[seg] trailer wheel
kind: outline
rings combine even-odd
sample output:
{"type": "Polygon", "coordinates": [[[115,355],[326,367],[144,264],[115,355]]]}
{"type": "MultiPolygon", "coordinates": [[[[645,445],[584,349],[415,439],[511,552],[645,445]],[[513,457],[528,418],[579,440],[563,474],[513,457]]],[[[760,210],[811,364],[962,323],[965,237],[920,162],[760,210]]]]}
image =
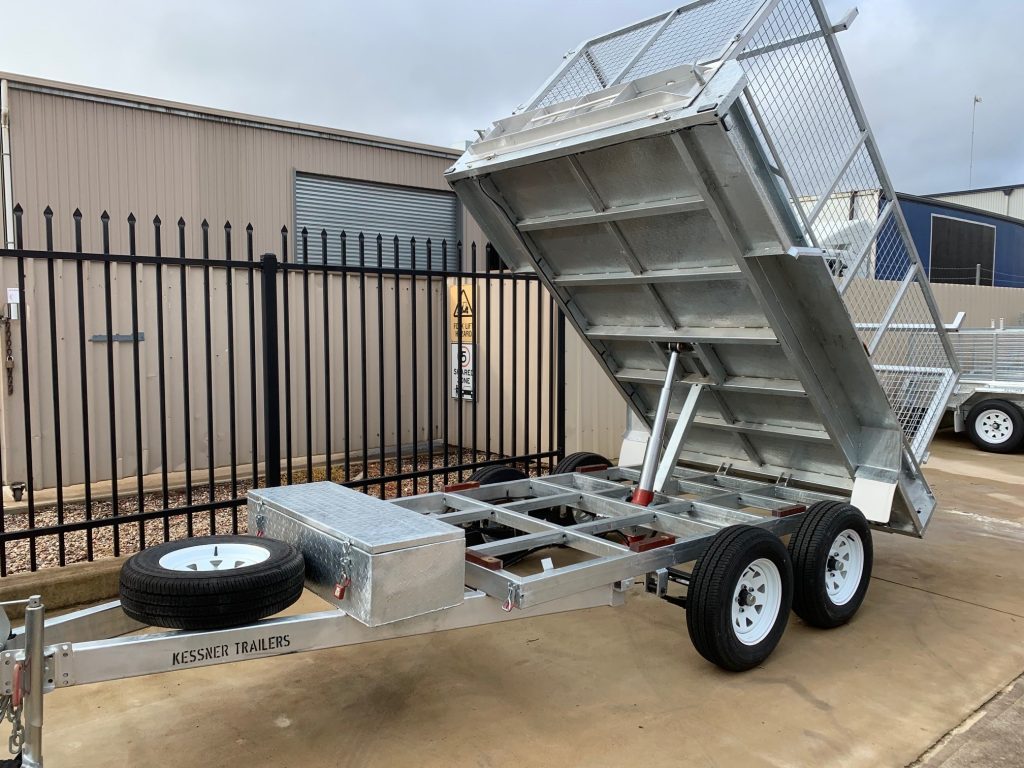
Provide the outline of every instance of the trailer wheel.
{"type": "Polygon", "coordinates": [[[160,627],[194,630],[218,629],[248,624],[279,612],[296,602],[302,593],[305,574],[304,562],[300,551],[285,542],[254,536],[219,535],[169,542],[145,549],[129,558],[120,572],[120,600],[125,613],[137,621],[160,627]]]}
{"type": "MultiPolygon", "coordinates": [[[[560,474],[573,473],[584,467],[590,467],[603,465],[608,467],[612,466],[612,462],[600,454],[585,451],[569,454],[557,463],[550,473],[554,475],[560,474]]],[[[593,515],[583,512],[573,512],[562,506],[545,517],[548,521],[564,525],[571,525],[575,523],[580,523],[593,519],[593,515]]]]}
{"type": "Polygon", "coordinates": [[[603,456],[592,452],[578,452],[568,455],[558,462],[550,474],[560,474],[576,472],[579,468],[599,465],[612,466],[612,462],[603,456]]]}
{"type": "Polygon", "coordinates": [[[793,593],[792,569],[787,551],[777,536],[763,529],[746,525],[735,525],[719,531],[693,570],[686,601],[687,629],[695,648],[705,659],[728,671],[743,671],[761,664],[775,649],[785,629],[793,593]]]}
{"type": "Polygon", "coordinates": [[[478,469],[469,476],[468,481],[477,482],[481,485],[486,485],[525,479],[528,477],[526,473],[514,467],[506,465],[492,465],[478,469]]]}
{"type": "Polygon", "coordinates": [[[873,549],[870,528],[862,512],[852,505],[842,502],[818,502],[810,507],[789,545],[794,574],[794,589],[793,610],[806,623],[819,628],[834,628],[849,621],[862,604],[869,584],[873,560],[873,549]]]}
{"type": "Polygon", "coordinates": [[[975,446],[984,451],[999,453],[1010,453],[1017,449],[1024,439],[1024,415],[1016,405],[1004,400],[992,399],[980,402],[971,409],[967,418],[969,436],[975,446]]]}

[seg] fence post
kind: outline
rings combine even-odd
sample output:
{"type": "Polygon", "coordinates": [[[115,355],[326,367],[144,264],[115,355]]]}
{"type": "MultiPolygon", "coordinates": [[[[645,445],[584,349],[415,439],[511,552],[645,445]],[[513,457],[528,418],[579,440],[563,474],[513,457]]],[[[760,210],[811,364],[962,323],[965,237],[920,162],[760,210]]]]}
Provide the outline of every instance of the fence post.
{"type": "Polygon", "coordinates": [[[565,350],[566,334],[565,313],[559,308],[557,319],[556,333],[557,337],[556,390],[557,405],[556,430],[556,442],[559,461],[566,456],[566,357],[565,350]]]}
{"type": "Polygon", "coordinates": [[[281,486],[281,444],[278,331],[277,286],[278,258],[272,252],[261,257],[262,287],[262,327],[264,414],[264,439],[265,487],[281,486]]]}

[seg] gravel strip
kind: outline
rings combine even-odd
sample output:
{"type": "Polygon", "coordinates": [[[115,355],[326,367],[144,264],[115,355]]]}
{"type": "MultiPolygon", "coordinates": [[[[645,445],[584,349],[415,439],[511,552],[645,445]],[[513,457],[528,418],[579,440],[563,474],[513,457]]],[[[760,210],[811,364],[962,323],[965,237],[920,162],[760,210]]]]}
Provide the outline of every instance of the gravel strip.
{"type": "MultiPolygon", "coordinates": [[[[52,535],[35,538],[36,570],[72,563],[129,554],[140,551],[140,532],[146,545],[215,533],[247,533],[247,517],[244,500],[251,485],[251,478],[239,479],[237,497],[230,481],[215,483],[213,496],[215,501],[242,500],[238,506],[211,513],[207,511],[175,515],[168,518],[100,527],[90,531],[74,531],[63,533],[63,552],[59,535],[52,535]],[[115,551],[115,529],[118,539],[115,551]]],[[[61,521],[55,506],[37,507],[31,527],[28,512],[7,512],[4,517],[5,530],[9,532],[88,520],[83,503],[65,503],[61,521]]],[[[443,472],[433,477],[402,481],[400,494],[396,481],[386,483],[383,498],[406,496],[444,490],[444,485],[460,481],[457,473],[449,473],[447,481],[443,472]]],[[[0,555],[0,573],[11,574],[32,570],[30,539],[6,542],[0,555]]],[[[120,483],[117,508],[121,516],[139,512],[138,496],[126,480],[120,483]]],[[[350,468],[352,481],[363,479],[365,470],[369,479],[382,477],[380,461],[370,461],[365,469],[361,462],[353,462],[350,468]]],[[[467,464],[495,458],[487,454],[464,451],[460,462],[458,448],[450,448],[447,465],[467,464]]],[[[404,458],[400,468],[395,459],[385,459],[383,477],[415,471],[413,457],[404,458]]],[[[313,468],[313,481],[345,481],[343,463],[334,463],[330,479],[324,467],[313,468]]],[[[92,519],[111,518],[113,508],[111,501],[107,499],[91,503],[92,519]]],[[[143,510],[154,511],[165,508],[162,492],[143,494],[143,510]]],[[[167,509],[189,505],[189,498],[184,490],[169,491],[167,509]]],[[[193,485],[191,504],[203,504],[209,502],[209,485],[193,485]]],[[[307,482],[304,459],[293,460],[292,485],[307,482]]],[[[435,450],[433,467],[442,470],[446,467],[444,452],[435,450]]],[[[430,466],[429,456],[421,455],[415,459],[416,469],[420,471],[430,466]]],[[[368,495],[380,497],[381,485],[371,485],[366,490],[368,495]]],[[[533,462],[527,472],[532,476],[538,476],[537,462],[533,462]]],[[[471,473],[464,471],[462,480],[471,473]]]]}

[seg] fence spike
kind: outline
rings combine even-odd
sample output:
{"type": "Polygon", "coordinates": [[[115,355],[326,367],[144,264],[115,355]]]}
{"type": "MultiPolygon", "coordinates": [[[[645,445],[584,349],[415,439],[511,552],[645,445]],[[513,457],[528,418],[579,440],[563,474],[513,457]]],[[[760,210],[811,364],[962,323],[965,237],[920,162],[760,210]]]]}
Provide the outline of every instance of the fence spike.
{"type": "Polygon", "coordinates": [[[108,212],[105,210],[101,213],[100,220],[106,222],[110,221],[110,216],[108,212]]]}
{"type": "Polygon", "coordinates": [[[12,210],[15,215],[20,215],[23,213],[23,209],[20,203],[16,204],[12,210]]]}
{"type": "Polygon", "coordinates": [[[246,227],[246,231],[251,234],[254,230],[253,231],[253,226],[250,221],[250,223],[248,223],[246,227]]]}
{"type": "Polygon", "coordinates": [[[132,212],[130,212],[127,218],[127,222],[133,225],[137,222],[136,218],[132,212]]]}
{"type": "Polygon", "coordinates": [[[43,213],[45,220],[45,231],[46,247],[47,251],[53,251],[54,247],[53,234],[53,213],[51,207],[47,206],[43,213]]]}
{"type": "Polygon", "coordinates": [[[161,231],[161,221],[158,215],[153,218],[154,234],[154,254],[157,258],[162,256],[161,231]]]}
{"type": "Polygon", "coordinates": [[[83,215],[80,209],[76,208],[72,215],[74,219],[75,219],[80,221],[83,217],[83,215]]]}

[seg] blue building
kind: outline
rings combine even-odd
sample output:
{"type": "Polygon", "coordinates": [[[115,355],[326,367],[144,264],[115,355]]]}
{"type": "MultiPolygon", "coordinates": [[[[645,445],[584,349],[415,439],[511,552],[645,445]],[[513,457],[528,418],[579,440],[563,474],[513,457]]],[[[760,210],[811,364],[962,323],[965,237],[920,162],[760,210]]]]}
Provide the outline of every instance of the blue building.
{"type": "MultiPolygon", "coordinates": [[[[1024,288],[1024,220],[930,197],[922,197],[899,193],[898,197],[912,236],[931,282],[1003,286],[1024,288]]],[[[875,275],[883,278],[898,279],[898,275],[875,275]]]]}

